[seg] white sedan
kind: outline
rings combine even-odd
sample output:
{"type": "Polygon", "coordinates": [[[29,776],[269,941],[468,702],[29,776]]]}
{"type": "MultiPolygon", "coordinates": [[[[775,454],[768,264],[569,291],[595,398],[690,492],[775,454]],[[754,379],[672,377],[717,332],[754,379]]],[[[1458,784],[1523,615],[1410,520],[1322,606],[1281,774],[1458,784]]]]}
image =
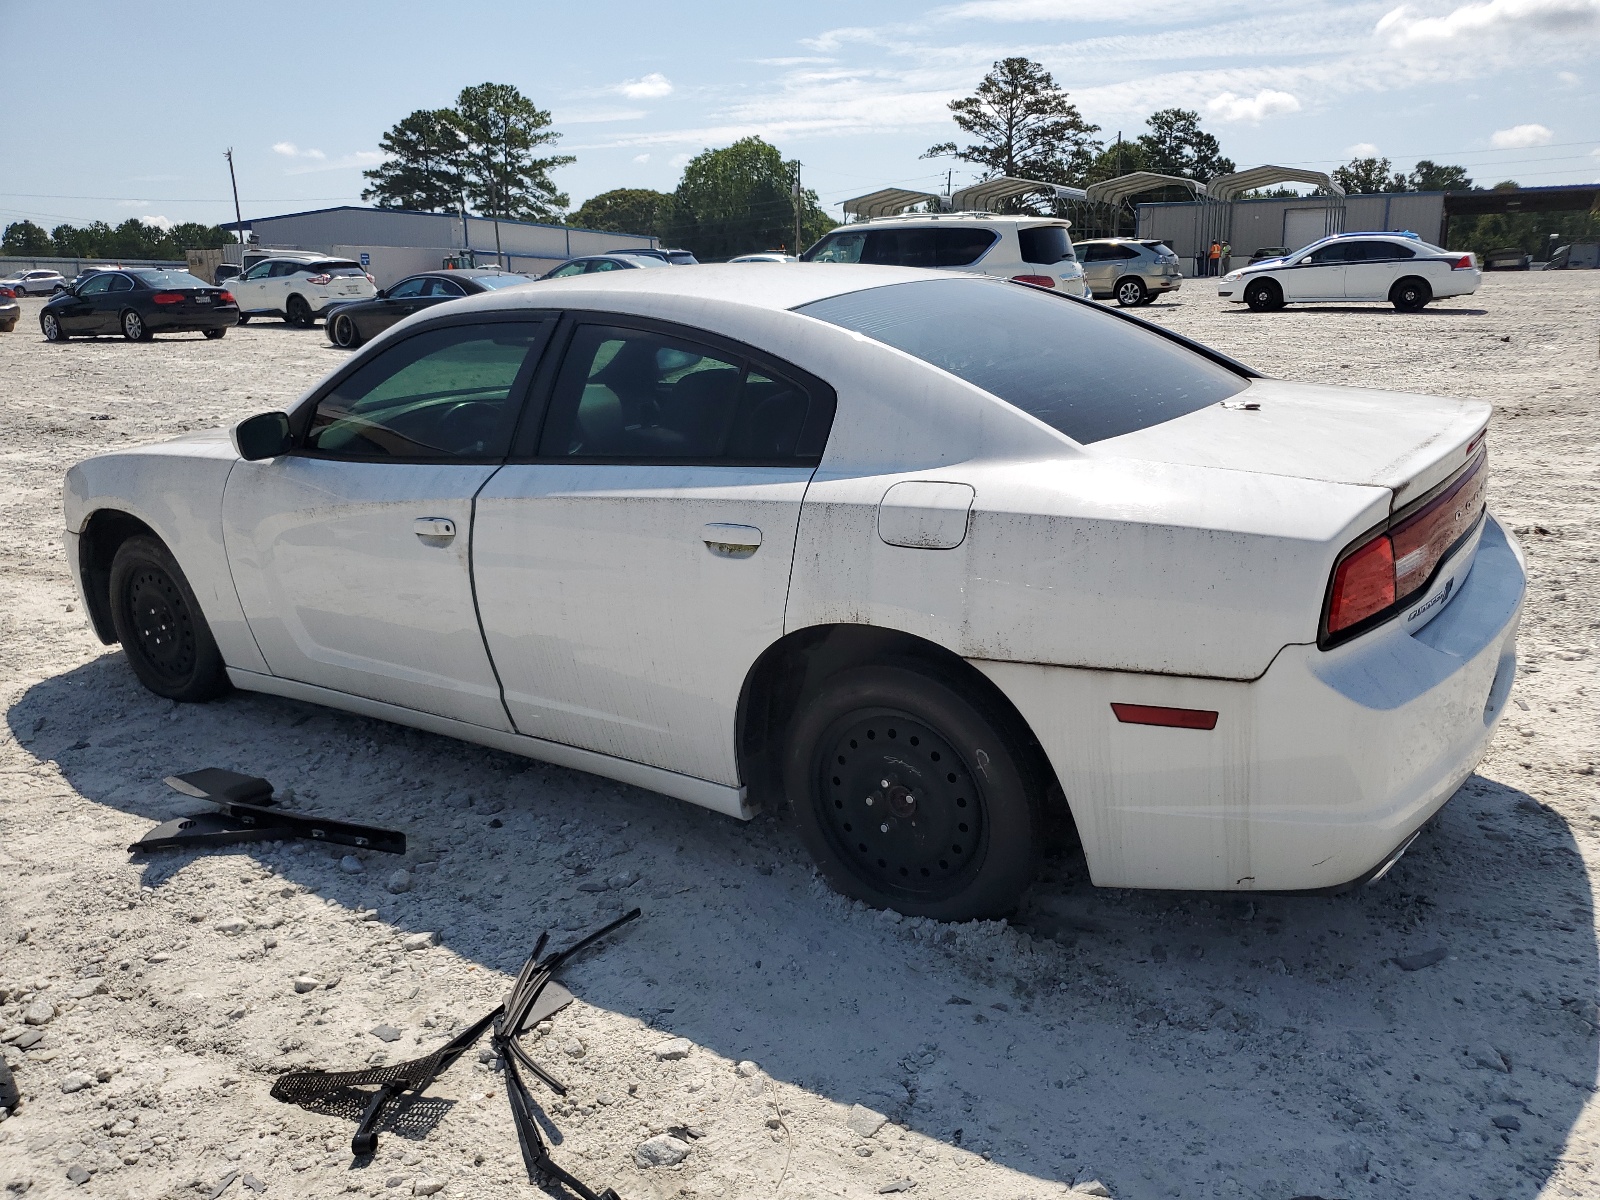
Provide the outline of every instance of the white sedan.
{"type": "Polygon", "coordinates": [[[1511,688],[1525,571],[1518,547],[1485,508],[1487,403],[1272,381],[1184,339],[1093,304],[987,277],[895,268],[755,264],[584,277],[457,300],[400,323],[337,368],[285,413],[83,461],[65,479],[66,547],[95,630],[158,695],[197,702],[238,687],[330,705],[609,776],[739,817],[786,807],[829,880],[865,902],[949,920],[1003,914],[1015,906],[1046,850],[1079,840],[1096,884],[1242,891],[1329,888],[1378,877],[1468,776],[1486,748],[1511,688]]]}
{"type": "Polygon", "coordinates": [[[1473,253],[1442,250],[1411,234],[1355,233],[1328,237],[1283,257],[1263,260],[1226,274],[1217,284],[1221,299],[1246,303],[1255,311],[1274,311],[1290,303],[1323,302],[1388,302],[1401,311],[1419,311],[1434,299],[1473,294],[1481,283],[1481,273],[1473,253]]]}

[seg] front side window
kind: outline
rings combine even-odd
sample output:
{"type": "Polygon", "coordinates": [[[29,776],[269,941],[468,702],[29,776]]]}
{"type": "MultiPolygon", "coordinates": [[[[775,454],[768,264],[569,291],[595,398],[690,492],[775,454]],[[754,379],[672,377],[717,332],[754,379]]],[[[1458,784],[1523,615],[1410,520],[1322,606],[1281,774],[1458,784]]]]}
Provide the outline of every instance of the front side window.
{"type": "Polygon", "coordinates": [[[78,290],[79,296],[87,296],[100,294],[108,291],[113,277],[109,275],[101,274],[90,277],[78,290]]]}
{"type": "Polygon", "coordinates": [[[1303,261],[1315,265],[1325,265],[1340,264],[1348,261],[1349,243],[1334,242],[1324,246],[1312,252],[1303,261]]]}
{"type": "Polygon", "coordinates": [[[800,306],[795,311],[862,334],[943,369],[1009,403],[1080,443],[1096,442],[1164,422],[1225,400],[1248,386],[1248,379],[1157,333],[1085,303],[999,280],[954,277],[869,288],[800,306]]]}
{"type": "Polygon", "coordinates": [[[576,331],[560,372],[538,454],[544,458],[750,462],[792,460],[797,454],[810,404],[806,390],[770,370],[754,367],[737,354],[712,349],[679,336],[622,327],[584,325],[576,331]]]}
{"type": "Polygon", "coordinates": [[[414,298],[423,296],[430,281],[421,277],[414,277],[402,281],[396,285],[387,293],[388,298],[395,299],[414,298]]]}
{"type": "Polygon", "coordinates": [[[429,281],[427,291],[423,294],[430,296],[461,297],[466,294],[464,289],[455,281],[435,278],[429,281]]]}
{"type": "Polygon", "coordinates": [[[1018,230],[1018,236],[1023,262],[1040,265],[1052,265],[1058,262],[1073,260],[1075,256],[1067,227],[1058,225],[1050,225],[1018,230]]]}
{"type": "Polygon", "coordinates": [[[316,405],[305,441],[307,449],[331,456],[355,459],[415,459],[432,460],[500,458],[506,455],[528,377],[547,336],[547,325],[539,322],[509,322],[433,329],[413,336],[377,355],[342,381],[316,405]]]}
{"type": "Polygon", "coordinates": [[[568,277],[583,274],[586,268],[587,264],[581,261],[568,263],[550,272],[547,278],[568,277]]]}
{"type": "Polygon", "coordinates": [[[802,261],[834,263],[861,263],[867,235],[864,231],[846,232],[831,233],[800,256],[802,261]]]}
{"type": "Polygon", "coordinates": [[[247,281],[259,280],[267,277],[271,274],[274,264],[269,261],[258,263],[242,276],[247,281]]]}

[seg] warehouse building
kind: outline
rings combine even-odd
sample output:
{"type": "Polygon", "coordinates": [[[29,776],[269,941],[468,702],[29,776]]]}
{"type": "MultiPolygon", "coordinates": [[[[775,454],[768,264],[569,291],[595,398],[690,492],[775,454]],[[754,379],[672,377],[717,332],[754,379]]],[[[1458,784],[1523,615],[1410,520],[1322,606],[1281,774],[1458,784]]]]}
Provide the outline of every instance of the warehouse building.
{"type": "MultiPolygon", "coordinates": [[[[247,232],[250,250],[269,249],[307,251],[352,259],[364,264],[382,288],[418,271],[440,269],[448,259],[483,266],[498,263],[507,270],[538,276],[574,256],[657,247],[657,239],[648,236],[605,232],[549,224],[466,215],[350,206],[249,219],[221,226],[226,230],[247,232]]],[[[226,261],[241,262],[245,246],[226,247],[226,261]]]]}

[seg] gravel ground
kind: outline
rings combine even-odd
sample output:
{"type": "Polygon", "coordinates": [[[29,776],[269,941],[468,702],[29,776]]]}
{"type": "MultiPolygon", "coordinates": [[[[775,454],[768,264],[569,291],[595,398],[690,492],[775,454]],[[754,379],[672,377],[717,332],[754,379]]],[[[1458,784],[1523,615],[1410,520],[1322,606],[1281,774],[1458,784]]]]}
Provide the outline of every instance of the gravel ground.
{"type": "Polygon", "coordinates": [[[84,626],[59,548],[61,472],[80,457],[281,406],[340,358],[321,336],[258,322],[215,344],[196,337],[47,345],[37,335],[35,300],[0,346],[0,664],[0,1030],[25,1103],[0,1129],[0,1183],[11,1195],[153,1197],[392,1195],[529,1196],[498,1074],[469,1053],[369,1163],[350,1159],[348,1122],[271,1101],[272,1077],[290,1065],[352,1066],[419,1055],[494,1005],[542,927],[561,939],[637,903],[646,916],[566,973],[580,1000],[528,1044],[572,1089],[549,1107],[558,1160],[595,1187],[613,1183],[625,1197],[1049,1197],[1077,1191],[1131,1197],[1526,1197],[1600,1195],[1596,927],[1590,872],[1600,863],[1596,775],[1596,342],[1600,272],[1490,276],[1478,296],[1409,316],[1358,306],[1255,315],[1220,306],[1202,285],[1143,312],[1281,377],[1479,396],[1494,401],[1492,505],[1524,538],[1532,573],[1515,699],[1487,760],[1386,881],[1356,894],[1310,898],[1094,890],[1073,858],[1054,861],[1016,920],[947,927],[863,909],[825,891],[784,825],[765,817],[746,825],[629,787],[357,717],[251,694],[182,709],[150,696],[84,626]],[[312,808],[406,828],[411,854],[347,862],[301,842],[130,861],[125,847],[158,820],[190,810],[160,777],[206,764],[264,774],[312,808]],[[678,1164],[641,1167],[635,1149],[649,1140],[678,1164]],[[437,945],[403,948],[420,931],[437,945]]]}

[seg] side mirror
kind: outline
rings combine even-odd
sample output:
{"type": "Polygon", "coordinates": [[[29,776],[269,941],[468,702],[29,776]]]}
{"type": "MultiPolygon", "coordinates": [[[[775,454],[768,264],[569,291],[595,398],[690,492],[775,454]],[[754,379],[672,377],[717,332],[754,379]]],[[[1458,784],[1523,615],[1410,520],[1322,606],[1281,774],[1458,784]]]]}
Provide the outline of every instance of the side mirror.
{"type": "Polygon", "coordinates": [[[384,299],[388,298],[389,293],[388,289],[378,289],[375,296],[376,299],[384,299]]]}
{"type": "Polygon", "coordinates": [[[259,414],[240,422],[233,430],[232,437],[237,452],[245,461],[257,461],[282,455],[291,448],[292,443],[289,419],[286,413],[280,411],[259,414]]]}

